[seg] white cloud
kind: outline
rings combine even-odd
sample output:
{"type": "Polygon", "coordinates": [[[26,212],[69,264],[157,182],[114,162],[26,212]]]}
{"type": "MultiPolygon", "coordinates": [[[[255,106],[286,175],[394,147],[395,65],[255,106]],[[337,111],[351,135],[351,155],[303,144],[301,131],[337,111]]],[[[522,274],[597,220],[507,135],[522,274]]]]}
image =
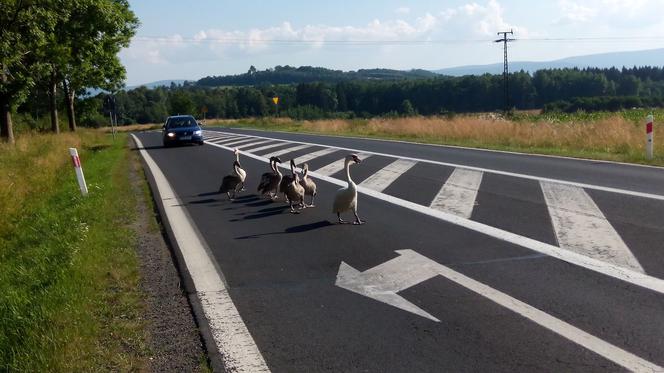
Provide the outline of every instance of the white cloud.
{"type": "Polygon", "coordinates": [[[558,5],[561,11],[561,17],[555,20],[553,24],[579,23],[590,22],[597,16],[598,12],[597,8],[585,6],[569,0],[559,0],[558,5]]]}
{"type": "MultiPolygon", "coordinates": [[[[364,48],[368,45],[376,45],[385,46],[386,42],[404,42],[442,39],[473,40],[485,38],[489,41],[500,31],[514,29],[522,37],[527,34],[527,30],[510,23],[505,20],[503,7],[495,0],[489,0],[481,5],[474,2],[452,8],[445,9],[434,14],[426,13],[418,17],[413,21],[376,19],[362,26],[311,24],[297,28],[287,21],[275,26],[242,30],[204,29],[185,39],[179,35],[158,39],[136,37],[129,48],[122,53],[130,59],[148,64],[183,63],[198,60],[211,60],[287,50],[294,52],[305,52],[342,44],[347,48],[364,48]]],[[[404,14],[411,9],[403,7],[398,9],[399,13],[404,14]]],[[[383,47],[383,51],[391,50],[383,47]]]]}

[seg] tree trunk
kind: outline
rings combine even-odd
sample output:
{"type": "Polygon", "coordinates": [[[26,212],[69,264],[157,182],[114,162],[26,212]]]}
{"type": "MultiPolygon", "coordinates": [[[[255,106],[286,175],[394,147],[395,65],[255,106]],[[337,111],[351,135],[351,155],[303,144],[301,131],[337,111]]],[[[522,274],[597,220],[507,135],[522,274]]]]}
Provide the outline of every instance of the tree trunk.
{"type": "Polygon", "coordinates": [[[57,134],[60,132],[59,129],[58,117],[57,108],[57,81],[55,72],[52,72],[49,89],[50,98],[50,102],[51,126],[52,132],[57,134]]]}
{"type": "Polygon", "coordinates": [[[74,90],[72,90],[70,85],[68,85],[66,80],[63,80],[63,90],[65,95],[66,107],[68,119],[69,128],[72,132],[76,131],[76,126],[74,106],[75,94],[74,90]]]}
{"type": "Polygon", "coordinates": [[[9,97],[5,95],[0,95],[0,137],[5,141],[10,144],[14,144],[15,141],[13,133],[13,127],[11,117],[9,101],[9,97]]]}

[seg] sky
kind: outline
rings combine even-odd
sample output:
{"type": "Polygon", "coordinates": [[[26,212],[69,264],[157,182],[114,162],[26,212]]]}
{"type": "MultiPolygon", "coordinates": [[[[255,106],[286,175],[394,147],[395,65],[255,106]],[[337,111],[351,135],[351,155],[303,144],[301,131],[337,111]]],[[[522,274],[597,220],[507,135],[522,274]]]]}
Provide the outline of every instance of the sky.
{"type": "Polygon", "coordinates": [[[573,56],[609,52],[664,48],[664,0],[587,0],[528,1],[522,0],[432,1],[362,0],[312,1],[296,0],[266,1],[194,0],[190,1],[130,0],[130,5],[141,23],[129,47],[121,50],[120,57],[127,70],[127,85],[131,86],[161,80],[179,79],[196,80],[206,76],[246,73],[251,65],[261,70],[278,66],[317,66],[348,71],[365,68],[420,69],[436,69],[468,65],[480,65],[503,61],[503,44],[492,42],[498,38],[496,32],[513,30],[516,41],[509,44],[509,60],[514,61],[547,61],[573,56]]]}

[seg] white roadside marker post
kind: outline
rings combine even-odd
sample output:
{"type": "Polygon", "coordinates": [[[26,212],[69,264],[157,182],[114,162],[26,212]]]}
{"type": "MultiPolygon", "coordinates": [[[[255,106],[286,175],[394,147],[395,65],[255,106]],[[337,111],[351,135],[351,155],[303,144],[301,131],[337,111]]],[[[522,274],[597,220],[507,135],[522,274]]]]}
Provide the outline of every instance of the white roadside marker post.
{"type": "Polygon", "coordinates": [[[647,140],[646,141],[646,157],[648,160],[652,160],[653,156],[653,123],[654,119],[652,114],[651,114],[647,116],[646,127],[647,140]]]}
{"type": "Polygon", "coordinates": [[[78,182],[82,195],[85,196],[88,194],[88,191],[83,172],[79,156],[76,148],[69,148],[69,150],[75,170],[78,182]]]}

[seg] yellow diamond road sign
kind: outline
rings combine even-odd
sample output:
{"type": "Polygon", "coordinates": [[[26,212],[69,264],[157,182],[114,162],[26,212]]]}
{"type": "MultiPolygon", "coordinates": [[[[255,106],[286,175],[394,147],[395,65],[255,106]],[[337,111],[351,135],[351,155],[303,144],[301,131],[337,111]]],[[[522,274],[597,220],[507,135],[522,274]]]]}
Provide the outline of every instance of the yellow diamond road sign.
{"type": "Polygon", "coordinates": [[[278,105],[279,99],[279,97],[276,97],[276,96],[272,98],[272,102],[273,101],[275,105],[278,105]]]}

